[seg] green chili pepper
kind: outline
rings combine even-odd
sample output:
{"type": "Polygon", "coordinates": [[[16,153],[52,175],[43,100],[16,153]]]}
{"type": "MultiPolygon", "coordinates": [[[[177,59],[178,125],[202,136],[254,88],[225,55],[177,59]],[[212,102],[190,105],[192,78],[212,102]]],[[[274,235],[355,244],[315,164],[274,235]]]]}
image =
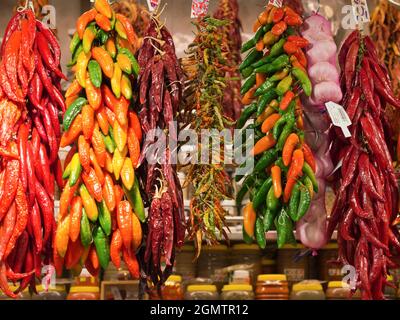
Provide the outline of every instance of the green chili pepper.
{"type": "Polygon", "coordinates": [[[81,40],[78,33],[76,32],[75,32],[72,39],[70,43],[69,50],[70,48],[70,53],[73,54],[78,47],[81,42],[81,40]]]}
{"type": "Polygon", "coordinates": [[[261,187],[263,183],[264,179],[256,179],[256,181],[254,183],[253,187],[250,192],[249,198],[252,203],[254,199],[257,194],[258,191],[261,187]]]}
{"type": "Polygon", "coordinates": [[[282,157],[280,157],[275,163],[275,165],[279,167],[280,168],[282,172],[287,173],[288,173],[289,168],[288,167],[284,165],[282,157]]]}
{"type": "Polygon", "coordinates": [[[99,210],[99,222],[105,234],[108,236],[110,235],[112,230],[111,231],[112,225],[111,218],[111,214],[104,200],[102,200],[102,202],[98,204],[99,210]]]}
{"type": "Polygon", "coordinates": [[[263,218],[259,217],[257,217],[256,222],[255,231],[255,235],[257,243],[261,249],[265,249],[266,245],[266,241],[264,229],[263,218]]]}
{"type": "Polygon", "coordinates": [[[282,248],[287,242],[287,240],[293,230],[293,224],[285,209],[286,208],[282,208],[280,213],[277,219],[276,220],[277,238],[278,248],[282,248]]]}
{"type": "Polygon", "coordinates": [[[97,33],[97,37],[96,37],[99,41],[101,45],[104,45],[107,41],[109,37],[109,34],[103,30],[101,28],[97,33]]]}
{"type": "Polygon", "coordinates": [[[287,68],[285,68],[280,71],[276,72],[270,79],[270,81],[275,81],[273,82],[279,81],[283,79],[289,74],[289,69],[287,68]]]}
{"type": "Polygon", "coordinates": [[[312,85],[310,80],[308,76],[304,71],[296,67],[292,69],[292,73],[295,78],[300,81],[300,82],[305,94],[308,96],[311,96],[312,90],[312,85]]]}
{"type": "Polygon", "coordinates": [[[268,209],[274,212],[275,212],[278,210],[279,206],[279,199],[275,197],[274,189],[273,186],[271,186],[267,194],[266,199],[266,205],[268,209]]]}
{"type": "Polygon", "coordinates": [[[67,68],[68,66],[69,68],[73,66],[77,63],[77,60],[79,55],[83,50],[83,44],[81,43],[79,43],[72,56],[72,57],[71,61],[67,64],[67,68]]]}
{"type": "Polygon", "coordinates": [[[307,212],[310,207],[311,203],[311,197],[310,193],[307,188],[303,185],[301,185],[300,188],[300,196],[299,205],[297,211],[296,220],[294,221],[299,221],[307,212]]]}
{"type": "Polygon", "coordinates": [[[94,60],[90,60],[88,64],[88,70],[90,79],[92,83],[95,87],[100,88],[100,87],[102,83],[102,70],[98,62],[94,60]]]}
{"type": "Polygon", "coordinates": [[[267,232],[271,230],[274,226],[274,221],[276,217],[276,212],[271,210],[267,208],[265,208],[263,223],[264,227],[264,232],[267,232]]]}
{"type": "Polygon", "coordinates": [[[257,62],[251,65],[255,68],[257,68],[262,66],[265,64],[273,62],[274,58],[275,58],[280,55],[284,52],[283,47],[287,39],[283,38],[281,39],[273,45],[268,55],[269,56],[264,57],[257,62]]]}
{"type": "Polygon", "coordinates": [[[288,213],[292,220],[295,221],[296,221],[297,216],[297,212],[299,204],[300,198],[300,186],[298,181],[293,188],[292,193],[290,198],[289,203],[288,213]]]}
{"type": "Polygon", "coordinates": [[[278,71],[282,69],[289,64],[289,56],[285,54],[283,54],[275,59],[271,64],[266,64],[262,66],[255,69],[253,70],[257,73],[263,73],[270,74],[278,71]]]}
{"type": "Polygon", "coordinates": [[[312,169],[309,164],[305,162],[303,166],[303,171],[306,175],[312,181],[313,189],[317,194],[319,189],[318,182],[314,173],[312,169]]]}
{"type": "Polygon", "coordinates": [[[281,96],[282,96],[290,89],[293,82],[293,77],[292,79],[291,75],[289,75],[287,76],[279,82],[276,88],[276,92],[281,96]]]}
{"type": "Polygon", "coordinates": [[[63,127],[64,131],[68,131],[69,128],[75,118],[81,111],[83,106],[87,104],[88,103],[86,99],[82,97],[78,97],[69,107],[65,113],[64,116],[63,123],[63,127]]]}
{"type": "Polygon", "coordinates": [[[255,90],[254,97],[256,97],[260,96],[264,94],[269,90],[275,86],[275,84],[272,80],[271,82],[268,78],[256,91],[255,90]]]}
{"type": "Polygon", "coordinates": [[[85,210],[86,209],[82,208],[82,214],[80,228],[80,236],[82,244],[84,247],[88,247],[92,242],[93,240],[90,225],[90,223],[85,210]]]}
{"type": "Polygon", "coordinates": [[[276,148],[279,150],[283,150],[285,143],[288,137],[293,131],[295,123],[295,118],[293,117],[288,120],[283,129],[282,132],[279,137],[276,148]]]}
{"type": "Polygon", "coordinates": [[[308,176],[306,176],[303,181],[304,185],[306,186],[310,193],[311,197],[314,192],[314,188],[313,184],[311,180],[308,176]]]}
{"type": "Polygon", "coordinates": [[[257,105],[258,104],[254,103],[249,106],[243,111],[238,121],[237,122],[237,129],[239,129],[243,128],[243,127],[247,121],[257,110],[257,105]]]}
{"type": "Polygon", "coordinates": [[[64,180],[68,179],[71,173],[71,162],[70,162],[65,169],[63,173],[62,177],[64,180]]]}
{"type": "Polygon", "coordinates": [[[244,229],[244,225],[242,228],[243,240],[246,244],[251,244],[253,242],[253,238],[248,235],[244,229]]]}
{"type": "Polygon", "coordinates": [[[251,89],[256,83],[256,74],[254,74],[249,77],[243,85],[241,89],[241,95],[243,95],[251,89]]]}
{"type": "Polygon", "coordinates": [[[133,189],[129,190],[124,187],[123,185],[123,189],[126,196],[128,200],[132,206],[135,213],[141,222],[144,222],[146,219],[143,201],[140,192],[138,180],[136,176],[135,176],[133,189]]]}
{"type": "Polygon", "coordinates": [[[105,144],[106,148],[109,153],[113,154],[116,148],[116,144],[111,137],[111,136],[108,135],[106,136],[102,133],[103,140],[105,144]]]}
{"type": "Polygon", "coordinates": [[[252,201],[254,210],[257,210],[263,203],[264,202],[268,192],[270,189],[272,185],[272,179],[271,177],[266,180],[265,180],[261,186],[257,191],[252,201]]]}
{"type": "Polygon", "coordinates": [[[71,165],[71,169],[69,181],[69,184],[71,187],[75,185],[77,182],[80,176],[82,168],[81,165],[79,155],[78,153],[75,153],[71,160],[70,165],[71,165]]]}
{"type": "Polygon", "coordinates": [[[243,80],[247,79],[248,77],[252,75],[254,70],[252,66],[248,66],[250,67],[247,67],[241,71],[241,73],[243,80]]]}
{"type": "Polygon", "coordinates": [[[256,43],[254,38],[249,39],[247,42],[246,41],[243,45],[241,49],[241,53],[244,53],[251,49],[255,47],[256,43]]]}
{"type": "Polygon", "coordinates": [[[264,153],[260,159],[259,159],[255,165],[254,170],[254,172],[260,172],[264,170],[269,166],[274,163],[275,160],[276,162],[277,154],[278,154],[276,149],[274,148],[273,148],[264,153]]]}
{"type": "Polygon", "coordinates": [[[248,54],[248,55],[239,67],[240,72],[241,71],[250,66],[257,60],[262,58],[263,53],[254,49],[248,54]]]}
{"type": "Polygon", "coordinates": [[[278,140],[280,136],[283,129],[287,122],[291,122],[294,120],[295,122],[295,117],[293,111],[289,109],[275,124],[272,132],[275,140],[278,140]]]}
{"type": "Polygon", "coordinates": [[[296,29],[294,27],[290,26],[288,26],[286,32],[285,32],[288,36],[292,35],[296,35],[297,33],[296,29]]]}
{"type": "Polygon", "coordinates": [[[257,107],[257,116],[260,116],[264,111],[266,107],[271,101],[277,97],[277,96],[276,92],[274,88],[271,88],[265,92],[259,99],[257,107]]]}
{"type": "Polygon", "coordinates": [[[294,234],[294,230],[290,231],[287,235],[287,237],[286,242],[293,245],[297,245],[297,242],[294,234]]]}
{"type": "Polygon", "coordinates": [[[138,76],[140,72],[140,68],[139,64],[137,60],[131,51],[126,48],[118,48],[118,53],[126,55],[129,59],[131,61],[133,73],[134,73],[136,77],[138,76]]]}
{"type": "Polygon", "coordinates": [[[108,238],[100,226],[96,226],[93,232],[93,238],[100,264],[103,269],[107,269],[110,259],[110,255],[109,240],[108,238]]]}
{"type": "Polygon", "coordinates": [[[256,178],[254,175],[249,175],[251,176],[247,176],[243,183],[241,188],[237,194],[236,197],[236,206],[240,207],[242,204],[243,199],[248,192],[249,190],[255,182],[256,178]]]}
{"type": "Polygon", "coordinates": [[[272,26],[272,24],[268,24],[264,26],[261,26],[257,31],[254,37],[249,40],[245,43],[243,45],[241,49],[241,53],[244,53],[254,47],[264,34],[270,30],[271,30],[272,26]]]}

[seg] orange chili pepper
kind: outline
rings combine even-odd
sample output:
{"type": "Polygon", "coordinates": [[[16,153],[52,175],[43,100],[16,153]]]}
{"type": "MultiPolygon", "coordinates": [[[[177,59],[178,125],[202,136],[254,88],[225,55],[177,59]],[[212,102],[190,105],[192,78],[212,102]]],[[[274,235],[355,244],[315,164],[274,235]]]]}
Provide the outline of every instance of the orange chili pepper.
{"type": "Polygon", "coordinates": [[[307,68],[307,63],[308,65],[307,59],[303,51],[304,50],[298,50],[295,54],[294,52],[294,57],[295,55],[298,61],[303,67],[303,68],[307,68]]]}
{"type": "Polygon", "coordinates": [[[129,101],[123,96],[122,95],[119,101],[115,107],[115,113],[116,119],[122,127],[128,125],[128,120],[127,115],[128,117],[129,101]]]}
{"type": "Polygon", "coordinates": [[[304,153],[304,160],[309,164],[315,174],[316,171],[316,162],[313,153],[311,149],[308,145],[309,144],[304,143],[302,147],[303,155],[304,153]]]}
{"type": "Polygon", "coordinates": [[[128,40],[131,44],[135,44],[137,41],[138,37],[131,23],[127,17],[121,14],[116,13],[116,19],[120,21],[126,32],[126,33],[128,40]]]}
{"type": "Polygon", "coordinates": [[[84,32],[86,28],[86,27],[91,21],[95,20],[96,14],[97,16],[97,11],[94,9],[92,9],[82,14],[78,19],[76,23],[76,29],[81,40],[83,39],[84,32]]]}
{"type": "Polygon", "coordinates": [[[272,17],[272,21],[275,25],[276,24],[282,20],[285,14],[284,8],[280,7],[282,8],[277,8],[274,12],[272,17]]]}
{"type": "Polygon", "coordinates": [[[110,5],[107,0],[96,0],[94,6],[94,7],[98,12],[102,14],[109,19],[113,18],[112,17],[112,9],[110,5]]]}
{"type": "Polygon", "coordinates": [[[127,141],[130,158],[132,162],[133,167],[136,168],[138,164],[140,156],[140,143],[137,137],[133,128],[129,128],[128,131],[128,136],[127,141]]]}
{"type": "Polygon", "coordinates": [[[81,92],[82,88],[77,80],[78,79],[74,79],[70,86],[68,88],[65,94],[65,98],[68,98],[72,96],[77,96],[81,92]]]}
{"type": "Polygon", "coordinates": [[[256,218],[256,213],[251,202],[250,202],[244,207],[243,212],[243,226],[244,230],[248,236],[252,238],[254,235],[255,226],[256,218]]]}
{"type": "Polygon", "coordinates": [[[96,47],[92,48],[92,58],[96,60],[99,64],[104,74],[110,79],[113,77],[114,71],[114,63],[112,58],[110,54],[104,49],[100,47],[96,47]]]}
{"type": "Polygon", "coordinates": [[[298,149],[294,151],[292,158],[291,165],[289,169],[287,177],[287,182],[284,191],[284,202],[286,203],[288,202],[290,198],[295,184],[296,184],[298,177],[302,175],[302,170],[304,163],[304,156],[303,152],[299,149],[298,149]]]}
{"type": "Polygon", "coordinates": [[[94,244],[92,244],[89,252],[88,259],[89,259],[91,263],[94,268],[94,269],[98,269],[100,265],[99,262],[98,256],[94,244]]]}
{"type": "Polygon", "coordinates": [[[122,244],[123,246],[121,233],[119,229],[116,229],[113,233],[111,241],[110,250],[110,254],[111,260],[116,268],[119,269],[121,265],[121,259],[120,255],[122,250],[122,244]]]}
{"type": "Polygon", "coordinates": [[[271,31],[273,35],[278,36],[282,35],[286,30],[287,29],[287,25],[285,21],[280,21],[279,23],[275,24],[271,30],[271,31]]]}
{"type": "Polygon", "coordinates": [[[67,155],[64,161],[64,171],[65,169],[68,165],[72,159],[72,158],[77,151],[78,151],[78,147],[74,144],[71,148],[67,154],[67,155]]]}
{"type": "Polygon", "coordinates": [[[139,142],[143,141],[142,140],[142,131],[140,121],[138,116],[136,112],[132,111],[129,111],[129,127],[133,129],[139,142]]]}
{"type": "Polygon", "coordinates": [[[108,209],[112,212],[114,211],[116,204],[115,194],[114,187],[114,183],[112,178],[110,174],[106,173],[104,183],[102,188],[103,194],[103,198],[106,204],[108,209]]]}
{"type": "Polygon", "coordinates": [[[121,202],[124,196],[124,192],[121,186],[117,184],[115,184],[114,187],[114,191],[116,203],[117,208],[118,207],[120,202],[121,202]]]}
{"type": "Polygon", "coordinates": [[[295,96],[295,94],[291,91],[290,90],[286,92],[282,99],[280,103],[280,109],[282,110],[286,110],[292,101],[295,96]]]}
{"type": "Polygon", "coordinates": [[[82,129],[85,139],[90,140],[92,137],[95,125],[94,113],[94,109],[89,105],[84,105],[86,106],[83,106],[81,114],[82,114],[82,129]]]}
{"type": "Polygon", "coordinates": [[[59,223],[58,224],[55,238],[55,242],[57,250],[58,255],[63,258],[66,254],[68,247],[69,239],[70,217],[68,214],[65,218],[61,219],[59,219],[59,223]]]}
{"type": "Polygon", "coordinates": [[[256,47],[256,50],[261,52],[262,51],[264,50],[264,44],[263,39],[260,39],[257,43],[255,49],[256,47]]]}
{"type": "Polygon", "coordinates": [[[97,202],[101,202],[103,200],[102,193],[102,188],[98,178],[93,168],[90,168],[90,170],[87,174],[87,172],[83,172],[82,175],[82,179],[84,182],[88,190],[91,195],[97,202]]]}
{"type": "Polygon", "coordinates": [[[140,274],[139,273],[139,265],[135,255],[134,254],[131,248],[128,248],[128,250],[125,246],[122,251],[124,260],[127,266],[132,278],[135,279],[139,279],[140,274]]]}
{"type": "Polygon", "coordinates": [[[96,15],[95,20],[98,26],[103,30],[107,32],[111,31],[112,27],[111,26],[111,22],[107,17],[100,13],[96,15]]]}
{"type": "Polygon", "coordinates": [[[83,135],[80,135],[78,139],[78,147],[79,159],[82,166],[86,172],[89,172],[91,168],[90,165],[90,146],[88,142],[86,140],[83,135]]]}
{"type": "Polygon", "coordinates": [[[287,139],[284,146],[282,153],[282,156],[283,162],[285,166],[289,166],[291,162],[292,158],[293,152],[297,145],[299,144],[300,140],[297,134],[293,133],[291,133],[287,139]]]}
{"type": "Polygon", "coordinates": [[[92,148],[91,147],[89,152],[90,156],[90,161],[95,171],[97,177],[101,185],[103,185],[105,180],[104,174],[102,169],[98,163],[94,152],[92,148]]]}
{"type": "Polygon", "coordinates": [[[90,79],[89,74],[87,74],[86,77],[86,89],[85,87],[86,92],[86,96],[89,103],[91,107],[95,110],[99,109],[101,105],[102,101],[101,89],[95,87],[90,79]]]}
{"type": "Polygon", "coordinates": [[[254,94],[257,89],[255,85],[253,88],[252,88],[248,91],[246,93],[243,97],[242,99],[242,103],[243,105],[247,105],[251,104],[254,98],[254,94]]]}
{"type": "Polygon", "coordinates": [[[71,96],[66,98],[65,103],[67,108],[80,96],[78,95],[73,95],[71,96]]]}
{"type": "Polygon", "coordinates": [[[70,269],[74,267],[79,261],[84,251],[84,248],[79,238],[75,242],[70,240],[68,244],[68,249],[65,258],[65,265],[66,269],[70,269]]]}
{"type": "Polygon", "coordinates": [[[101,87],[102,93],[103,98],[106,106],[112,111],[115,112],[115,107],[119,102],[119,101],[115,96],[110,88],[105,84],[104,83],[101,87]]]}
{"type": "Polygon", "coordinates": [[[273,166],[271,169],[271,175],[273,184],[274,192],[275,197],[278,199],[281,197],[282,193],[281,171],[281,170],[279,166],[273,166]]]}
{"type": "Polygon", "coordinates": [[[101,107],[101,108],[96,111],[96,118],[100,128],[104,135],[108,135],[109,128],[109,124],[105,110],[104,106],[101,107]]]}
{"type": "Polygon", "coordinates": [[[132,221],[133,241],[133,251],[135,251],[136,252],[139,248],[141,244],[142,240],[142,229],[140,221],[136,215],[136,214],[133,213],[132,216],[132,221]]]}
{"type": "Polygon", "coordinates": [[[106,42],[105,47],[106,45],[106,49],[113,59],[115,58],[117,54],[117,50],[114,39],[113,38],[109,38],[106,42]]]}
{"type": "Polygon", "coordinates": [[[255,156],[260,154],[268,150],[274,146],[275,146],[276,142],[272,134],[267,134],[267,135],[259,140],[255,145],[251,152],[251,155],[255,156]]]}
{"type": "Polygon", "coordinates": [[[281,117],[278,113],[276,113],[269,116],[269,117],[265,119],[262,125],[261,130],[263,133],[267,133],[273,128],[275,124],[281,117]]]}
{"type": "Polygon", "coordinates": [[[71,187],[68,182],[66,185],[65,185],[60,197],[59,219],[63,219],[67,214],[68,212],[68,208],[74,196],[74,195],[78,188],[80,183],[79,184],[80,179],[78,181],[75,185],[71,187]]]}
{"type": "Polygon", "coordinates": [[[99,130],[99,128],[97,124],[95,124],[91,141],[92,143],[93,149],[95,153],[98,162],[101,167],[103,168],[105,164],[106,158],[106,149],[104,141],[102,136],[99,130]]]}
{"type": "Polygon", "coordinates": [[[125,200],[126,201],[120,201],[118,205],[117,214],[117,219],[118,227],[121,232],[121,234],[123,242],[125,248],[130,248],[130,247],[132,243],[132,208],[129,202],[125,200]]]}
{"type": "Polygon", "coordinates": [[[286,53],[290,55],[296,53],[299,49],[299,48],[294,42],[288,41],[284,44],[283,48],[286,53]]]}
{"type": "Polygon", "coordinates": [[[71,201],[70,212],[71,219],[70,220],[70,225],[69,234],[70,238],[74,243],[79,238],[80,232],[80,225],[81,221],[83,204],[82,205],[82,200],[79,196],[75,196],[71,201]]]}
{"type": "Polygon", "coordinates": [[[267,76],[266,74],[260,73],[256,73],[256,88],[258,88],[262,85],[263,85],[266,80],[267,76]]]}
{"type": "Polygon", "coordinates": [[[82,115],[79,114],[73,121],[68,131],[64,132],[61,138],[60,145],[61,149],[73,143],[78,137],[82,131],[82,115]]]}
{"type": "Polygon", "coordinates": [[[109,173],[113,173],[114,172],[113,165],[112,161],[113,157],[110,153],[106,152],[106,156],[105,167],[104,166],[105,170],[109,173]]]}

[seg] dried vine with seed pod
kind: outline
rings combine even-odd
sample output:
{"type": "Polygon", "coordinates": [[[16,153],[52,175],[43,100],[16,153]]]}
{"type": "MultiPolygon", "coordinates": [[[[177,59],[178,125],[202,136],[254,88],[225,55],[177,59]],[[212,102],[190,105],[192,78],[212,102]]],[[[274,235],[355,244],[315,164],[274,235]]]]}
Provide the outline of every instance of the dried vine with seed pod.
{"type": "MultiPolygon", "coordinates": [[[[197,29],[195,40],[188,48],[187,55],[182,61],[183,68],[187,78],[185,85],[185,103],[183,112],[186,123],[200,135],[204,129],[215,129],[220,131],[233,125],[224,115],[223,100],[223,93],[226,87],[225,73],[231,70],[227,60],[229,50],[221,32],[221,27],[227,26],[227,22],[209,17],[205,17],[194,24],[197,29]]],[[[203,236],[209,244],[216,244],[221,234],[227,239],[227,235],[224,229],[225,223],[226,210],[221,206],[221,201],[229,198],[229,179],[223,164],[225,154],[222,146],[218,159],[213,154],[213,159],[209,158],[207,164],[190,164],[185,185],[193,184],[194,194],[190,202],[189,237],[194,240],[196,247],[196,258],[200,253],[203,236]]],[[[202,155],[202,149],[212,150],[212,143],[207,141],[206,145],[197,144],[197,156],[202,155]]]]}

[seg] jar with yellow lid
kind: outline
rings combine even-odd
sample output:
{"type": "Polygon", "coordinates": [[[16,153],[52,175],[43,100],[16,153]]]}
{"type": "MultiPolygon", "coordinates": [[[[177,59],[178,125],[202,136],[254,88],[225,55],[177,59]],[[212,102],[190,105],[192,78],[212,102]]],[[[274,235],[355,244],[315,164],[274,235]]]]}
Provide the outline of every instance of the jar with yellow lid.
{"type": "Polygon", "coordinates": [[[216,285],[204,284],[196,284],[194,285],[190,285],[186,288],[185,299],[186,300],[219,300],[219,296],[216,285]]]}
{"type": "Polygon", "coordinates": [[[326,293],[326,299],[329,300],[347,300],[351,299],[354,300],[358,300],[361,298],[359,290],[357,290],[352,296],[350,286],[346,282],[338,281],[332,281],[328,283],[328,287],[326,293]]]}
{"type": "Polygon", "coordinates": [[[287,278],[285,274],[262,274],[257,277],[257,283],[256,287],[255,296],[256,300],[289,300],[289,290],[287,278]]]}
{"type": "MultiPolygon", "coordinates": [[[[17,298],[15,299],[11,298],[6,295],[0,290],[0,301],[5,300],[31,300],[31,295],[29,291],[29,288],[26,288],[26,289],[19,293],[17,298]]],[[[13,284],[9,284],[9,287],[12,292],[14,292],[20,287],[18,286],[14,286],[13,284]]]]}
{"type": "Polygon", "coordinates": [[[338,243],[329,243],[320,249],[316,258],[317,262],[317,267],[318,279],[322,281],[340,281],[343,277],[341,270],[341,264],[337,262],[338,254],[338,243]]]}
{"type": "Polygon", "coordinates": [[[306,281],[304,282],[298,283],[293,285],[291,294],[290,299],[293,300],[325,300],[325,296],[322,285],[318,282],[314,281],[306,281]]]}
{"type": "Polygon", "coordinates": [[[278,250],[277,257],[277,272],[280,274],[285,274],[290,286],[294,283],[301,282],[309,277],[309,255],[302,255],[303,251],[306,250],[304,246],[299,244],[293,245],[287,244],[278,250]]]}
{"type": "Polygon", "coordinates": [[[253,286],[248,284],[228,284],[230,285],[225,285],[222,290],[221,299],[222,300],[252,300],[254,299],[253,286]]]}
{"type": "Polygon", "coordinates": [[[32,297],[32,300],[64,300],[67,298],[67,294],[65,285],[59,285],[51,286],[46,289],[42,285],[38,285],[37,284],[36,289],[38,293],[36,296],[35,293],[32,297]]]}
{"type": "Polygon", "coordinates": [[[222,288],[223,284],[228,281],[228,274],[217,272],[220,270],[230,265],[229,261],[229,257],[230,249],[225,245],[221,245],[209,246],[207,245],[202,247],[202,250],[199,258],[197,262],[197,276],[201,278],[210,278],[213,282],[218,288],[222,288]]]}
{"type": "Polygon", "coordinates": [[[171,275],[167,280],[162,287],[161,291],[161,295],[163,300],[183,300],[184,296],[182,285],[182,277],[179,275],[171,275]]]}
{"type": "Polygon", "coordinates": [[[388,275],[386,279],[386,281],[389,283],[385,286],[384,295],[387,300],[395,300],[397,295],[397,287],[394,281],[394,277],[392,275],[388,275]],[[391,286],[387,285],[390,284],[391,286]]]}
{"type": "Polygon", "coordinates": [[[67,300],[100,300],[100,290],[98,286],[72,286],[69,293],[67,297],[67,300]]]}
{"type": "Polygon", "coordinates": [[[253,267],[249,270],[252,281],[252,285],[256,283],[256,276],[262,273],[261,263],[262,257],[262,252],[257,244],[236,244],[232,246],[231,265],[252,265],[253,267]]]}

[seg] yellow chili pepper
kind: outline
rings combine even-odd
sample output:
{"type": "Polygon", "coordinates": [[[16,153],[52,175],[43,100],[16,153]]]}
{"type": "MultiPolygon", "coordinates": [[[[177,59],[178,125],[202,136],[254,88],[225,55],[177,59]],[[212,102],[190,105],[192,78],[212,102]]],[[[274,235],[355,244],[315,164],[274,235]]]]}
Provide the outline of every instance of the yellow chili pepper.
{"type": "Polygon", "coordinates": [[[112,162],[114,175],[117,181],[118,179],[119,181],[121,171],[124,164],[125,158],[127,154],[127,147],[125,147],[125,148],[121,153],[117,148],[114,153],[112,162]]]}
{"type": "Polygon", "coordinates": [[[113,75],[111,79],[111,84],[112,90],[117,99],[119,99],[121,96],[121,87],[122,71],[117,62],[114,66],[114,71],[113,75]]]}
{"type": "Polygon", "coordinates": [[[131,100],[133,94],[132,91],[132,86],[129,77],[124,74],[121,79],[121,92],[124,97],[128,100],[131,100]]]}
{"type": "Polygon", "coordinates": [[[93,59],[95,59],[99,64],[100,65],[103,72],[107,77],[111,79],[113,77],[114,73],[114,64],[113,60],[111,56],[106,50],[101,47],[95,47],[93,48],[92,49],[92,53],[93,59]]]}
{"type": "Polygon", "coordinates": [[[98,209],[95,201],[91,196],[89,192],[84,184],[82,184],[79,191],[83,204],[84,208],[89,219],[93,222],[97,221],[98,217],[98,209]]]}
{"type": "Polygon", "coordinates": [[[86,88],[86,81],[87,67],[89,62],[91,58],[91,56],[90,52],[86,54],[82,51],[79,55],[78,57],[76,67],[77,65],[76,74],[76,78],[78,82],[82,88],[86,88]]]}
{"type": "Polygon", "coordinates": [[[59,255],[59,256],[63,258],[67,252],[69,239],[70,219],[70,215],[67,215],[65,218],[58,222],[55,241],[56,248],[59,255]]]}
{"type": "Polygon", "coordinates": [[[106,42],[105,46],[107,51],[113,59],[116,57],[117,53],[117,51],[114,39],[113,38],[109,38],[106,42]]]}
{"type": "Polygon", "coordinates": [[[105,170],[111,174],[112,174],[114,170],[113,169],[113,156],[109,153],[107,151],[106,156],[105,169],[105,170]]]}
{"type": "Polygon", "coordinates": [[[131,190],[133,186],[135,176],[133,167],[131,159],[128,157],[126,158],[125,159],[124,164],[123,164],[120,175],[121,175],[121,179],[125,187],[129,190],[131,190]]]}
{"type": "Polygon", "coordinates": [[[127,55],[119,53],[117,56],[117,62],[122,71],[130,75],[132,72],[132,65],[131,61],[127,55]]]}
{"type": "Polygon", "coordinates": [[[65,94],[65,98],[69,98],[69,97],[78,95],[82,89],[82,88],[77,80],[78,79],[74,79],[74,80],[68,88],[65,94]]]}
{"type": "Polygon", "coordinates": [[[120,37],[125,40],[127,40],[128,39],[126,31],[122,23],[117,19],[115,26],[115,29],[120,37]]]}
{"type": "Polygon", "coordinates": [[[125,147],[127,143],[127,138],[128,126],[121,126],[118,121],[115,121],[114,124],[113,128],[114,140],[116,144],[119,151],[122,152],[125,147]]]}
{"type": "Polygon", "coordinates": [[[93,42],[96,37],[96,33],[95,28],[92,24],[85,29],[85,31],[83,37],[83,49],[86,54],[90,52],[92,45],[93,42]]]}

